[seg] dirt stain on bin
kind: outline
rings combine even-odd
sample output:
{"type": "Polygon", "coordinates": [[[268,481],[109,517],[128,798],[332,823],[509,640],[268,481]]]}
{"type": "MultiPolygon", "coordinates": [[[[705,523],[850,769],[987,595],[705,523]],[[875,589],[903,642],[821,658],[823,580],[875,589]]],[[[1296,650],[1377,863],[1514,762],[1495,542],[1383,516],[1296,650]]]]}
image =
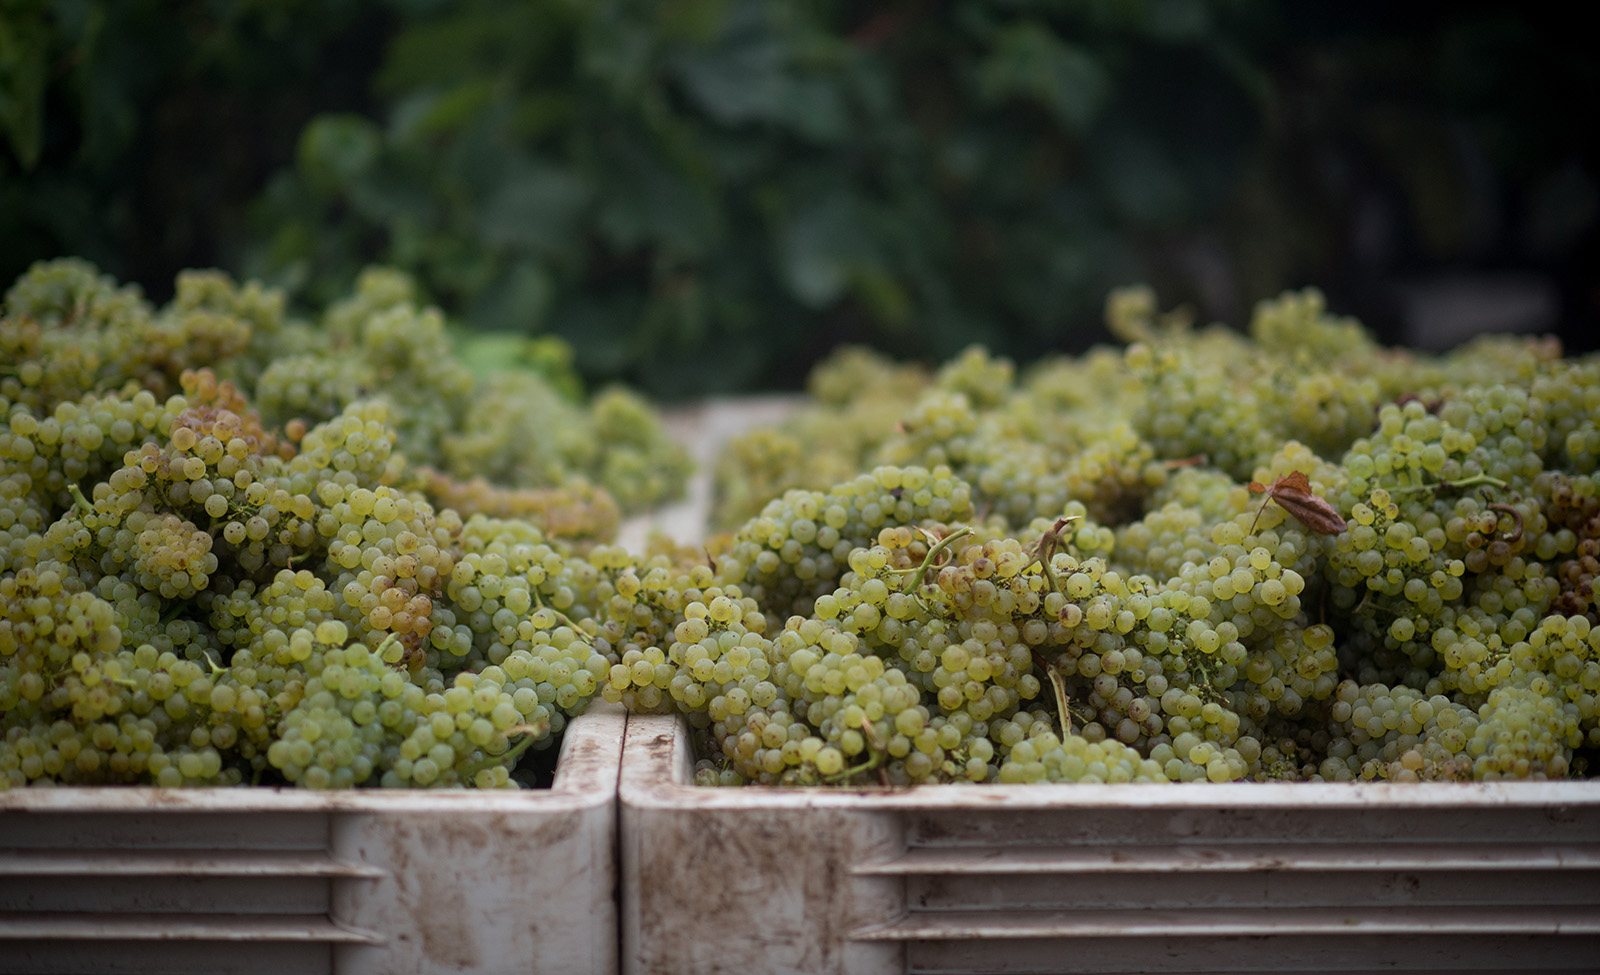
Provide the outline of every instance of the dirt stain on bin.
{"type": "Polygon", "coordinates": [[[394,879],[399,912],[407,919],[397,940],[406,941],[418,938],[424,957],[439,970],[460,970],[477,968],[483,962],[474,935],[475,898],[471,895],[473,880],[456,872],[458,864],[474,862],[471,853],[494,843],[503,825],[498,817],[482,823],[463,816],[449,831],[440,831],[431,823],[401,825],[388,832],[382,849],[372,858],[386,864],[394,879]],[[427,869],[413,869],[411,861],[416,857],[427,859],[427,869]]]}

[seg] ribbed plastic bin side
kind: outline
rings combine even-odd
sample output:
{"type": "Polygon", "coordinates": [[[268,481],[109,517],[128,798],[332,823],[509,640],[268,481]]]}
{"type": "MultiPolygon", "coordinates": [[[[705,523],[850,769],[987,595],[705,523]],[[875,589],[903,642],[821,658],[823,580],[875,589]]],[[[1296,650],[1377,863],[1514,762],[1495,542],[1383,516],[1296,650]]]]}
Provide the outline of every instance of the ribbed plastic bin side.
{"type": "Polygon", "coordinates": [[[626,716],[617,708],[598,706],[571,722],[564,739],[552,789],[517,792],[356,790],[324,793],[287,789],[37,788],[0,792],[0,972],[438,973],[526,973],[615,972],[617,963],[615,796],[626,716]]]}
{"type": "Polygon", "coordinates": [[[1285,972],[1567,972],[1600,970],[1600,783],[1107,785],[933,786],[893,791],[694,787],[687,731],[674,717],[635,717],[629,723],[620,790],[624,973],[1285,972]]]}

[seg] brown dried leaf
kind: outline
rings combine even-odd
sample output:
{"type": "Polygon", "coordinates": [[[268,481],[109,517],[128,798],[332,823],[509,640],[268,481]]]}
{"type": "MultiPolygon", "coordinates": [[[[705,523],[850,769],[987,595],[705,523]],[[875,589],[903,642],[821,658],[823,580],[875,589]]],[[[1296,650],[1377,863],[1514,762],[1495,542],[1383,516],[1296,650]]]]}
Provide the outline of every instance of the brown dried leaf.
{"type": "Polygon", "coordinates": [[[1269,487],[1253,481],[1248,486],[1251,493],[1265,493],[1267,497],[1263,504],[1263,511],[1267,501],[1275,501],[1308,528],[1320,534],[1333,535],[1344,531],[1348,525],[1339,513],[1329,502],[1312,492],[1308,475],[1299,471],[1294,471],[1289,474],[1279,478],[1269,487]]]}

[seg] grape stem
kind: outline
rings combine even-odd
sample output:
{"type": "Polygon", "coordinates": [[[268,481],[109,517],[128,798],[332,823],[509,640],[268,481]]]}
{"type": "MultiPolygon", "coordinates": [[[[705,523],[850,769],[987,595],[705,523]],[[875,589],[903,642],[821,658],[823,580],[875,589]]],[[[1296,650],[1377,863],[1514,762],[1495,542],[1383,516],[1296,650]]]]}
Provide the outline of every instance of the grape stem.
{"type": "Polygon", "coordinates": [[[928,552],[921,563],[914,572],[907,588],[925,609],[931,611],[927,605],[922,600],[920,593],[920,588],[924,580],[928,569],[939,555],[955,541],[972,533],[971,526],[964,526],[940,539],[928,552]]]}
{"type": "Polygon", "coordinates": [[[883,753],[873,751],[867,761],[855,766],[847,768],[831,776],[824,776],[822,780],[827,783],[832,784],[843,782],[858,774],[871,770],[880,766],[883,760],[883,753]]]}
{"type": "Polygon", "coordinates": [[[392,661],[387,660],[387,651],[391,645],[398,645],[400,641],[399,635],[391,631],[381,642],[374,652],[380,659],[391,666],[398,667],[405,663],[406,655],[403,647],[399,659],[392,661]]]}
{"type": "MultiPolygon", "coordinates": [[[[1352,615],[1365,613],[1374,617],[1381,613],[1391,618],[1398,618],[1407,614],[1399,601],[1376,595],[1373,590],[1368,590],[1357,605],[1350,610],[1352,615]]],[[[1425,618],[1419,620],[1412,618],[1419,634],[1428,632],[1429,620],[1425,618]]]]}
{"type": "MultiPolygon", "coordinates": [[[[881,767],[886,751],[883,745],[878,741],[870,721],[863,721],[862,730],[869,746],[869,759],[860,764],[843,770],[830,776],[824,776],[821,780],[826,783],[833,784],[846,781],[855,775],[881,767]]],[[[880,782],[886,787],[890,786],[886,769],[882,769],[880,782]]]]}
{"type": "Polygon", "coordinates": [[[1510,534],[1502,535],[1502,539],[1513,546],[1523,538],[1524,530],[1524,521],[1521,512],[1512,505],[1498,502],[1485,505],[1488,510],[1508,515],[1515,521],[1515,528],[1510,534]]]}
{"type": "Polygon", "coordinates": [[[548,725],[540,725],[520,724],[506,730],[507,734],[521,733],[526,735],[523,740],[500,755],[488,756],[468,766],[460,773],[464,782],[470,782],[478,772],[497,766],[508,761],[512,767],[535,741],[541,738],[541,731],[548,732],[548,725]]]}
{"type": "Polygon", "coordinates": [[[1213,683],[1214,678],[1208,658],[1203,657],[1188,662],[1192,671],[1198,676],[1198,680],[1191,684],[1192,689],[1199,689],[1204,691],[1204,695],[1207,699],[1220,702],[1220,696],[1213,683]]]}
{"type": "Polygon", "coordinates": [[[1487,474],[1481,473],[1453,481],[1442,481],[1430,484],[1421,484],[1404,487],[1389,488],[1391,495],[1398,494],[1412,493],[1425,490],[1432,490],[1437,491],[1444,488],[1463,489],[1483,485],[1506,488],[1507,482],[1487,474]]]}
{"type": "Polygon", "coordinates": [[[94,514],[94,506],[87,500],[78,484],[69,481],[67,489],[74,501],[74,506],[87,514],[94,514]]]}
{"type": "Polygon", "coordinates": [[[547,609],[556,616],[558,620],[580,634],[587,633],[583,629],[560,610],[546,607],[543,602],[539,594],[536,591],[533,595],[535,605],[540,609],[547,609]]]}
{"type": "Polygon", "coordinates": [[[1052,666],[1046,670],[1055,694],[1064,743],[1072,734],[1070,704],[1064,679],[1056,667],[1052,666]]]}
{"type": "MultiPolygon", "coordinates": [[[[874,755],[879,756],[886,751],[886,746],[879,740],[874,728],[873,723],[869,720],[864,720],[862,724],[862,731],[874,755]]],[[[886,787],[890,786],[887,769],[880,765],[879,772],[881,784],[886,787]]]]}
{"type": "Polygon", "coordinates": [[[1022,572],[1036,563],[1039,565],[1051,591],[1056,591],[1058,587],[1052,569],[1053,557],[1060,542],[1060,533],[1067,526],[1081,517],[1074,515],[1059,517],[1054,525],[1042,535],[1036,548],[1033,560],[1023,567],[1022,572]]]}

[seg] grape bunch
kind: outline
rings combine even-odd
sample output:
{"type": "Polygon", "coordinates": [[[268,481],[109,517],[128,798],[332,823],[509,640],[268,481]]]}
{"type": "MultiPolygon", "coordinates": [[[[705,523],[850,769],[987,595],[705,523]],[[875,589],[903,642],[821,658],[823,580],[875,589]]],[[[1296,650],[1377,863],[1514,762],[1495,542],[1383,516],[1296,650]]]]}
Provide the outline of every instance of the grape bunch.
{"type": "MultiPolygon", "coordinates": [[[[404,278],[374,273],[317,328],[286,320],[281,295],[210,272],[182,275],[173,302],[159,310],[79,261],[39,265],[9,290],[0,323],[0,583],[0,786],[45,783],[258,784],[509,787],[524,751],[548,748],[596,694],[627,635],[597,623],[590,601],[606,599],[600,573],[632,562],[602,544],[617,525],[619,505],[602,485],[609,476],[632,506],[667,496],[681,484],[683,464],[645,404],[623,392],[606,393],[591,409],[565,401],[559,421],[582,420],[573,436],[608,436],[619,446],[609,474],[593,441],[592,479],[562,459],[541,479],[493,483],[411,463],[412,454],[440,462],[445,445],[485,426],[471,411],[477,379],[455,359],[439,313],[416,307],[404,278]]],[[[629,620],[653,639],[662,624],[629,620]]]]}
{"type": "Polygon", "coordinates": [[[288,320],[273,294],[214,275],[186,275],[173,304],[158,311],[81,263],[44,265],[13,287],[0,320],[0,344],[14,360],[0,384],[0,781],[421,787],[515,785],[521,755],[546,748],[594,698],[687,719],[699,747],[696,782],[733,785],[1553,778],[1586,774],[1600,743],[1600,365],[1535,339],[1486,339],[1440,357],[1383,348],[1309,291],[1262,303],[1247,332],[1195,327],[1139,289],[1112,296],[1107,318],[1126,346],[1018,367],[975,348],[931,371],[844,349],[812,375],[812,401],[781,426],[736,438],[716,467],[717,533],[693,548],[663,543],[637,554],[608,543],[621,515],[671,494],[686,471],[653,413],[623,390],[577,403],[557,355],[500,340],[495,358],[542,363],[522,372],[456,361],[442,318],[418,305],[405,278],[374,271],[315,328],[288,320]]]}
{"type": "MultiPolygon", "coordinates": [[[[1148,290],[1113,295],[1107,317],[1126,348],[1034,365],[1020,380],[1010,364],[972,351],[916,382],[852,357],[850,381],[903,389],[876,414],[856,414],[847,439],[863,470],[833,492],[880,489],[915,470],[937,469],[962,485],[968,512],[876,508],[848,551],[817,552],[811,531],[829,489],[790,490],[712,545],[767,613],[778,699],[762,707],[754,733],[718,716],[705,740],[701,781],[942,781],[1547,778],[1583,773],[1600,743],[1596,559],[1600,374],[1594,357],[1567,359],[1549,340],[1489,338],[1438,357],[1382,348],[1310,290],[1261,304],[1247,333],[1195,328],[1180,315],[1159,313],[1148,290]]],[[[719,494],[742,507],[788,483],[809,456],[839,460],[825,424],[847,400],[827,370],[813,388],[831,391],[782,427],[736,440],[718,467],[719,494]]]]}

